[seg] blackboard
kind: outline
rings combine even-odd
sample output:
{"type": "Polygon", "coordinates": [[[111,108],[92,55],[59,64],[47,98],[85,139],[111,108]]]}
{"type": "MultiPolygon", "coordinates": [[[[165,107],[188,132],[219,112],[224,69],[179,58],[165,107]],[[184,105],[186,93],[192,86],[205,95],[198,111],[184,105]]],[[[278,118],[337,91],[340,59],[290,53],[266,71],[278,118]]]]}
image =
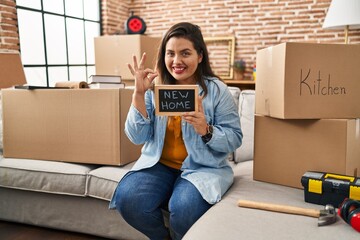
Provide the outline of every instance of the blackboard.
{"type": "Polygon", "coordinates": [[[156,108],[155,115],[180,116],[183,112],[198,111],[198,85],[155,85],[155,98],[156,108]]]}

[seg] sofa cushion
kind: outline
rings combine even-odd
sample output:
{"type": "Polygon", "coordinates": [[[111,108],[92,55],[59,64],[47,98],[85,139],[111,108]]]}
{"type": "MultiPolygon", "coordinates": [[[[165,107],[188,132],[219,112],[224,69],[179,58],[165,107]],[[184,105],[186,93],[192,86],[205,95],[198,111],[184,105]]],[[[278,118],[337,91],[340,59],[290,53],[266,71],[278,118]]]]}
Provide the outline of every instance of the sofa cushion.
{"type": "Polygon", "coordinates": [[[234,183],[220,202],[211,207],[190,229],[183,238],[183,240],[191,240],[198,239],[215,240],[224,239],[228,240],[249,239],[253,240],[274,239],[314,239],[318,240],[323,239],[329,240],[348,239],[359,239],[359,233],[355,231],[344,221],[339,220],[331,226],[323,227],[318,227],[316,218],[292,214],[288,214],[247,208],[243,208],[236,206],[239,200],[247,200],[277,204],[281,204],[291,206],[317,210],[323,209],[325,206],[308,203],[304,201],[304,194],[303,190],[253,180],[253,161],[248,161],[237,163],[234,168],[234,183]]]}
{"type": "Polygon", "coordinates": [[[61,162],[25,159],[6,158],[0,157],[0,186],[2,187],[20,189],[25,190],[69,195],[84,196],[86,195],[86,183],[87,173],[96,167],[92,165],[78,164],[61,162]]]}
{"type": "MultiPolygon", "coordinates": [[[[239,105],[239,98],[241,90],[237,87],[228,86],[228,88],[234,100],[237,107],[238,109],[239,105]]],[[[236,153],[230,153],[227,158],[228,161],[233,161],[234,159],[234,154],[236,153]]]]}
{"type": "Polygon", "coordinates": [[[254,159],[253,158],[254,134],[254,123],[255,101],[255,90],[244,90],[240,92],[239,103],[239,111],[241,126],[243,134],[243,139],[242,144],[235,152],[234,158],[235,162],[240,162],[254,159]]]}
{"type": "Polygon", "coordinates": [[[241,91],[238,87],[236,87],[228,86],[228,88],[233,97],[234,100],[236,104],[236,106],[239,106],[239,98],[241,91]]]}
{"type": "Polygon", "coordinates": [[[121,167],[107,166],[100,167],[91,171],[88,173],[87,188],[87,195],[96,198],[110,201],[113,193],[118,183],[123,176],[131,169],[135,162],[133,162],[121,167]]]}

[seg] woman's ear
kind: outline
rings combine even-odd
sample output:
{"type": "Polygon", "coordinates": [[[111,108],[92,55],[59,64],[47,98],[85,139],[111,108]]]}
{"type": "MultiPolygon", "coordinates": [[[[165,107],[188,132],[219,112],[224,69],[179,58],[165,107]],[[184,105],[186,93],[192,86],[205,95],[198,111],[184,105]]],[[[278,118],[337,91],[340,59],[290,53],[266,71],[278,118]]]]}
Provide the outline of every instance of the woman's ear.
{"type": "Polygon", "coordinates": [[[201,52],[199,55],[198,63],[200,64],[201,63],[203,58],[203,54],[201,52]]]}

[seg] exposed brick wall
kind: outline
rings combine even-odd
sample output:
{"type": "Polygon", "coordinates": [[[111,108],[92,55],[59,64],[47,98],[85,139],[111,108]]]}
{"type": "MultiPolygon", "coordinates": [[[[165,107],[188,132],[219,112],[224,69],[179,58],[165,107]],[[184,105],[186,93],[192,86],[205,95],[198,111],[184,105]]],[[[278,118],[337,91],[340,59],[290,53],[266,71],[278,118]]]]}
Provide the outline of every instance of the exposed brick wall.
{"type": "Polygon", "coordinates": [[[101,15],[102,17],[102,34],[105,35],[121,34],[124,33],[124,29],[125,23],[130,14],[129,13],[129,9],[132,1],[130,0],[121,0],[123,1],[115,0],[103,0],[101,1],[102,11],[101,15]]]}
{"type": "Polygon", "coordinates": [[[11,0],[0,0],[0,51],[3,52],[19,52],[19,40],[17,24],[17,17],[15,5],[15,1],[11,0]]]}
{"type": "MultiPolygon", "coordinates": [[[[251,68],[256,60],[256,51],[263,48],[285,42],[305,42],[328,43],[344,43],[344,31],[338,30],[325,30],[321,28],[331,1],[332,0],[243,0],[239,1],[233,0],[188,0],[184,1],[170,0],[166,1],[140,0],[127,1],[111,0],[112,4],[123,5],[125,1],[129,10],[123,9],[120,11],[128,17],[130,11],[134,11],[134,13],[144,19],[147,25],[147,35],[161,36],[172,24],[182,21],[189,21],[200,26],[205,37],[234,35],[236,38],[236,48],[235,59],[244,59],[247,63],[248,77],[250,76],[251,68]]],[[[352,30],[349,34],[349,40],[351,44],[360,44],[360,30],[352,30]]],[[[119,23],[110,18],[109,22],[114,21],[113,26],[119,26],[118,31],[123,31],[123,26],[124,22],[119,23]]],[[[110,35],[115,29],[105,32],[110,35]]],[[[104,30],[108,27],[104,25],[104,30]]]]}

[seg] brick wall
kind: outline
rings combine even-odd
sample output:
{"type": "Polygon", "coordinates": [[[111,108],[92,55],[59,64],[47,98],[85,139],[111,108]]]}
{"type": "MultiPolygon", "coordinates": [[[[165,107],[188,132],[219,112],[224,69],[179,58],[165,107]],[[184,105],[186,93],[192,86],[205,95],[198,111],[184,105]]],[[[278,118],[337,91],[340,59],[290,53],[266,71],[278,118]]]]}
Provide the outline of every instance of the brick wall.
{"type": "Polygon", "coordinates": [[[130,14],[129,10],[131,5],[131,0],[122,1],[118,0],[102,0],[101,3],[102,11],[101,15],[102,19],[102,34],[105,35],[109,35],[123,33],[124,29],[125,23],[130,14]]]}
{"type": "Polygon", "coordinates": [[[17,24],[17,16],[16,12],[15,3],[13,0],[0,0],[0,52],[18,52],[19,50],[19,40],[17,24]]]}
{"type": "MultiPolygon", "coordinates": [[[[328,43],[344,43],[344,31],[338,30],[323,30],[322,25],[331,0],[243,0],[239,1],[233,0],[187,0],[181,1],[173,0],[163,1],[141,0],[126,1],[112,0],[111,3],[120,6],[124,6],[125,1],[129,9],[123,8],[118,12],[128,16],[130,11],[134,11],[134,13],[144,19],[147,25],[147,35],[161,36],[172,24],[182,21],[189,21],[200,26],[205,37],[234,35],[236,38],[236,48],[235,59],[244,59],[247,63],[247,77],[249,78],[252,67],[255,61],[257,50],[283,42],[305,42],[328,43]]],[[[117,28],[112,28],[103,24],[104,34],[111,34],[115,32],[124,32],[124,18],[119,22],[113,18],[108,20],[117,28]]],[[[349,40],[351,44],[360,44],[360,30],[352,30],[349,34],[349,40]]]]}
{"type": "MultiPolygon", "coordinates": [[[[283,42],[289,41],[327,43],[344,43],[344,32],[340,30],[322,30],[322,24],[331,0],[243,0],[239,1],[233,0],[185,0],[181,1],[173,0],[162,1],[158,0],[102,0],[102,34],[107,35],[124,33],[125,24],[132,11],[145,20],[147,27],[146,35],[161,36],[171,25],[180,21],[190,21],[200,26],[205,37],[220,36],[228,36],[232,35],[236,37],[236,46],[235,59],[244,59],[247,63],[249,73],[255,61],[257,50],[283,42]]],[[[17,28],[15,4],[15,0],[0,0],[0,51],[19,51],[17,28]]],[[[360,30],[351,30],[349,36],[350,44],[360,44],[360,30]]]]}

